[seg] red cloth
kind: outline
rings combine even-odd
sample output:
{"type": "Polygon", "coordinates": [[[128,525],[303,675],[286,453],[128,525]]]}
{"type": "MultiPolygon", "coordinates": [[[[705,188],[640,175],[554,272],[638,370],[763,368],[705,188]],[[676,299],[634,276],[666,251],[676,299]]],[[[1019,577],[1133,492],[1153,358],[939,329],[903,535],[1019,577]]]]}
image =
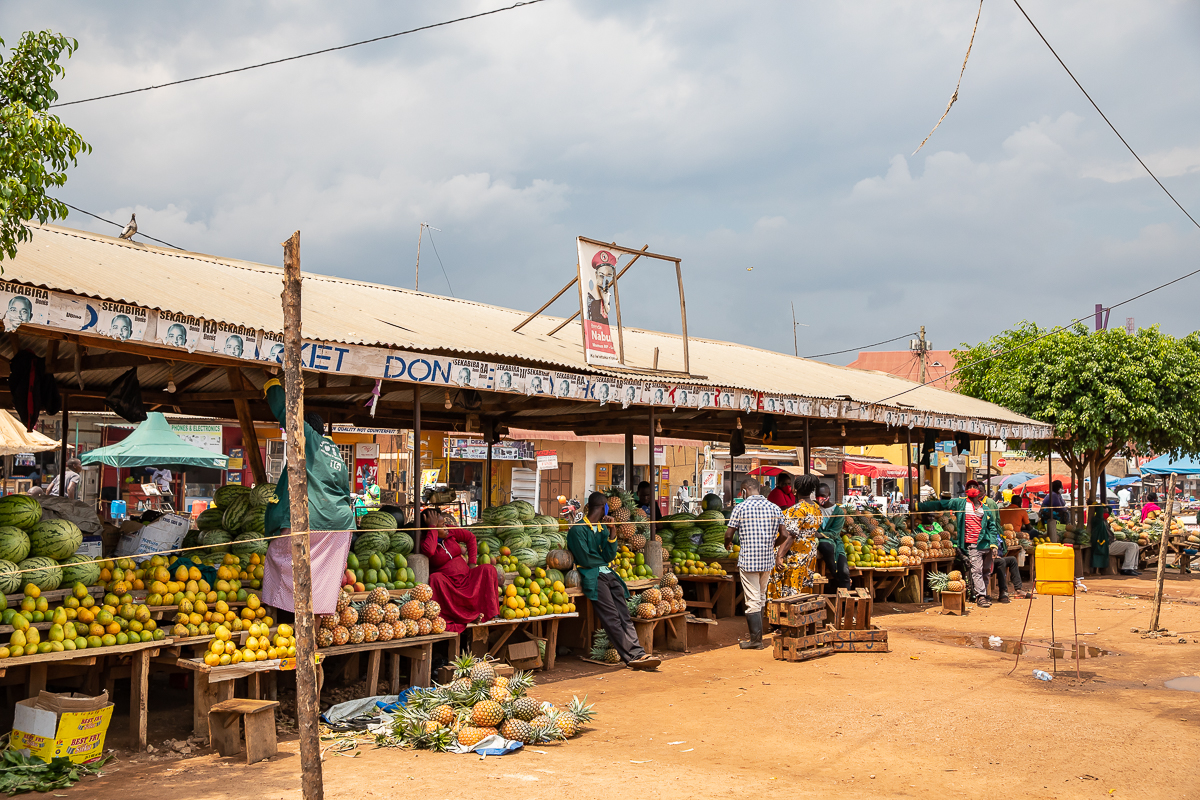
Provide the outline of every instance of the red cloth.
{"type": "Polygon", "coordinates": [[[489,565],[475,566],[477,546],[475,537],[465,529],[451,529],[446,539],[439,539],[437,530],[429,530],[422,536],[421,551],[430,561],[430,583],[435,600],[441,607],[440,615],[446,620],[448,631],[462,632],[467,624],[478,620],[481,613],[485,621],[495,618],[499,609],[498,589],[499,577],[495,568],[489,565]],[[467,560],[462,559],[459,541],[467,545],[467,560]]]}
{"type": "Polygon", "coordinates": [[[982,505],[977,505],[968,500],[964,508],[964,514],[965,540],[967,544],[974,545],[978,543],[981,532],[983,507],[982,505]]]}
{"type": "Polygon", "coordinates": [[[1156,503],[1148,502],[1142,507],[1141,514],[1141,521],[1144,522],[1147,516],[1152,512],[1157,511],[1161,511],[1161,509],[1156,503]]]}
{"type": "Polygon", "coordinates": [[[782,509],[786,509],[790,508],[796,504],[796,498],[793,489],[789,486],[785,492],[782,487],[777,487],[769,493],[767,499],[778,506],[782,509]]]}

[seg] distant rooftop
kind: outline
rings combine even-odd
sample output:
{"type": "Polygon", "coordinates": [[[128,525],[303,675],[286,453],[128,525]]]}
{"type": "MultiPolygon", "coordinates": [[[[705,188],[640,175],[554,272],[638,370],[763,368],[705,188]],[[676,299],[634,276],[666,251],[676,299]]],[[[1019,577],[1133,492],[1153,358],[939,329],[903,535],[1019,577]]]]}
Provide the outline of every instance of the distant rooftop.
{"type": "MultiPolygon", "coordinates": [[[[919,381],[919,362],[915,353],[908,350],[895,351],[861,351],[856,360],[847,365],[852,368],[880,372],[913,381],[919,381]]],[[[956,361],[949,351],[928,351],[926,365],[926,381],[931,381],[942,377],[955,369],[956,361]]],[[[939,388],[954,391],[955,379],[951,378],[934,384],[939,388]]]]}

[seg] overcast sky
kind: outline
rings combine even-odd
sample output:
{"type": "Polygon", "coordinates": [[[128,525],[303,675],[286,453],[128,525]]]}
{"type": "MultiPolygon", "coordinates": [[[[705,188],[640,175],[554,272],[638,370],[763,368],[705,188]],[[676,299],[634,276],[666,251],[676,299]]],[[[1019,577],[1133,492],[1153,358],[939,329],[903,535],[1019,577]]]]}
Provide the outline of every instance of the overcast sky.
{"type": "MultiPolygon", "coordinates": [[[[93,147],[57,196],[121,223],[136,209],[140,230],[188,249],[280,265],[282,240],[300,228],[305,270],[412,288],[419,221],[430,222],[450,287],[429,244],[422,250],[421,289],[533,311],[570,279],[578,234],[682,257],[691,333],[791,352],[791,302],[795,301],[802,355],[850,348],[914,331],[922,323],[937,348],[981,340],[1024,319],[1056,325],[1195,268],[1200,236],[1108,130],[1010,1],[987,0],[958,103],[921,153],[910,155],[944,110],[957,78],[978,4],[972,0],[850,3],[548,0],[532,7],[275,67],[59,110],[93,147]]],[[[172,80],[376,36],[506,4],[505,2],[103,3],[5,3],[0,31],[11,46],[21,30],[51,28],[80,40],[59,93],[67,101],[172,80]]],[[[1024,0],[1025,9],[1120,130],[1193,215],[1200,210],[1200,6],[1196,3],[1024,0]]],[[[621,281],[625,324],[679,330],[673,269],[643,260],[621,281]]],[[[1180,335],[1195,329],[1199,276],[1112,313],[1180,335]]],[[[112,234],[116,229],[74,213],[66,224],[112,234]]],[[[577,296],[568,294],[551,311],[569,315],[577,296]]]]}

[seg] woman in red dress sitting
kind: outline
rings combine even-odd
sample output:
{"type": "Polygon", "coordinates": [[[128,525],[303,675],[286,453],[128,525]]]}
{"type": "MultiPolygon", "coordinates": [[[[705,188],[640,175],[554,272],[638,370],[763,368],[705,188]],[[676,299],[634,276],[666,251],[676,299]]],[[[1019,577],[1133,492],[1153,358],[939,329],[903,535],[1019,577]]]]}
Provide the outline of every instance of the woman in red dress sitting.
{"type": "Polygon", "coordinates": [[[421,552],[429,558],[430,570],[429,583],[433,591],[434,599],[441,607],[440,615],[446,620],[448,631],[462,632],[469,623],[493,619],[499,611],[498,585],[499,577],[495,568],[489,565],[476,566],[477,544],[473,534],[460,528],[447,528],[447,518],[434,509],[425,509],[422,514],[421,552]],[[465,544],[467,551],[465,560],[459,543],[465,544]]]}

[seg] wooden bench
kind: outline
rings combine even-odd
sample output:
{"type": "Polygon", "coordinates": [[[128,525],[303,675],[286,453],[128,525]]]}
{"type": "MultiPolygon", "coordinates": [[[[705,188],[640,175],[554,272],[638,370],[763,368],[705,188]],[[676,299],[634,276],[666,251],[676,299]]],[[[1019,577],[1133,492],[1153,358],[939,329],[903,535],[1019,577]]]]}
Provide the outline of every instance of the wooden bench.
{"type": "Polygon", "coordinates": [[[471,636],[469,647],[475,656],[481,658],[488,656],[497,658],[502,648],[516,632],[521,632],[532,638],[543,638],[547,639],[546,656],[542,667],[543,671],[553,669],[555,664],[559,624],[562,619],[572,619],[579,618],[579,612],[568,613],[521,619],[496,619],[485,622],[468,624],[467,628],[471,636]],[[493,633],[499,634],[493,639],[493,633]]]}
{"type": "Polygon", "coordinates": [[[724,576],[676,575],[681,584],[693,584],[697,595],[697,600],[686,600],[686,604],[689,609],[698,609],[695,614],[700,617],[708,619],[715,619],[734,616],[737,601],[736,582],[733,576],[724,576]]]}
{"type": "Polygon", "coordinates": [[[685,611],[646,620],[633,619],[639,643],[647,654],[652,654],[656,643],[660,644],[659,650],[664,649],[688,653],[686,615],[685,611]]]}
{"type": "Polygon", "coordinates": [[[242,699],[229,699],[213,705],[209,711],[209,725],[211,742],[221,757],[230,756],[242,751],[240,721],[244,716],[246,733],[245,740],[246,764],[253,764],[276,755],[278,751],[277,745],[274,709],[280,705],[277,701],[242,699]]]}

